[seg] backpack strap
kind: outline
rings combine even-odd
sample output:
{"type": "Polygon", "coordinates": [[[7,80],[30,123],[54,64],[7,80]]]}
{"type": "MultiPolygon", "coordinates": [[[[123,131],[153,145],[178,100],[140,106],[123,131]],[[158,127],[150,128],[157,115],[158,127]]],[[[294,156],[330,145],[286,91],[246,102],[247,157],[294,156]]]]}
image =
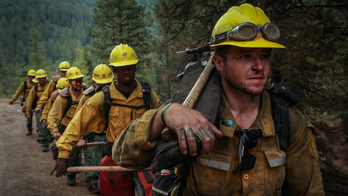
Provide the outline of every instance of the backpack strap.
{"type": "Polygon", "coordinates": [[[134,108],[135,110],[143,108],[146,108],[147,110],[152,108],[151,99],[151,86],[146,82],[141,82],[143,94],[143,98],[145,105],[137,106],[125,105],[123,104],[113,103],[111,98],[110,89],[110,85],[106,85],[102,87],[102,90],[104,94],[105,114],[105,126],[103,130],[105,131],[107,129],[109,120],[109,115],[111,107],[112,106],[118,106],[123,107],[132,108],[131,115],[131,121],[133,118],[133,112],[134,108]]]}
{"type": "MultiPolygon", "coordinates": [[[[45,91],[43,90],[41,90],[39,91],[38,88],[39,83],[36,83],[34,87],[36,92],[41,92],[45,91]]],[[[48,84],[48,81],[45,82],[48,84]]]]}
{"type": "Polygon", "coordinates": [[[28,90],[27,89],[27,80],[25,81],[23,81],[24,87],[24,91],[28,90]]]}
{"type": "Polygon", "coordinates": [[[102,90],[104,94],[105,113],[105,126],[103,130],[105,131],[107,129],[109,120],[109,114],[111,107],[112,99],[111,101],[110,89],[110,85],[105,85],[107,86],[102,87],[102,90]]]}
{"type": "Polygon", "coordinates": [[[140,82],[142,86],[143,95],[143,99],[146,106],[146,110],[152,109],[151,98],[151,86],[146,82],[140,82]]]}

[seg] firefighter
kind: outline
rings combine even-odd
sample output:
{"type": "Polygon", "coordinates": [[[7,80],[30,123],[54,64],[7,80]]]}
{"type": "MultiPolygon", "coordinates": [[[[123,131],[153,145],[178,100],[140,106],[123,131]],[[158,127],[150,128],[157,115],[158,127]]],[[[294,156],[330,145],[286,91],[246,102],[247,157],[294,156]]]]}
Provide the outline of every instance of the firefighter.
{"type": "MultiPolygon", "coordinates": [[[[117,76],[117,80],[112,82],[111,85],[96,93],[94,96],[87,100],[83,107],[78,111],[74,118],[68,126],[66,131],[69,133],[64,136],[56,143],[59,150],[59,158],[55,167],[51,174],[57,169],[56,176],[58,177],[66,174],[67,160],[71,152],[71,148],[79,141],[80,136],[89,131],[100,130],[105,130],[107,141],[104,151],[106,155],[101,162],[101,166],[116,166],[111,157],[111,147],[116,138],[128,124],[140,117],[147,109],[160,107],[161,103],[154,91],[147,88],[135,79],[136,68],[139,61],[135,52],[130,46],[121,44],[113,49],[110,56],[110,64],[114,72],[117,76]],[[106,107],[111,111],[105,113],[106,107]],[[105,124],[107,127],[100,126],[105,124]]],[[[100,191],[101,195],[134,195],[130,172],[122,172],[116,173],[106,172],[100,172],[100,191]]],[[[141,187],[138,175],[133,173],[135,180],[135,184],[137,193],[143,195],[144,190],[136,187],[141,187]]]]}
{"type": "MultiPolygon", "coordinates": [[[[31,89],[35,84],[33,81],[35,78],[36,74],[35,70],[29,70],[27,74],[28,80],[22,82],[13,96],[10,101],[9,104],[12,105],[14,101],[16,101],[20,95],[21,94],[24,92],[24,94],[20,100],[21,102],[21,106],[23,106],[25,101],[26,101],[28,96],[31,89]]],[[[26,134],[27,135],[32,135],[32,120],[28,121],[28,119],[26,123],[28,131],[26,134]]],[[[22,108],[22,112],[25,113],[25,108],[22,108]]]]}

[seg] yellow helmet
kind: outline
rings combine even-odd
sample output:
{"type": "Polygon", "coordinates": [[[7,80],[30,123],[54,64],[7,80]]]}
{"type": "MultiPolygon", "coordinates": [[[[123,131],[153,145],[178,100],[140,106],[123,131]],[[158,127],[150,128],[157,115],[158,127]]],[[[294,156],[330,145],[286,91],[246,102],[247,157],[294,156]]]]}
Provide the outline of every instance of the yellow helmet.
{"type": "Polygon", "coordinates": [[[72,67],[68,69],[66,75],[66,76],[68,80],[80,78],[84,77],[84,76],[81,72],[77,67],[72,67]]]}
{"type": "Polygon", "coordinates": [[[35,77],[32,81],[32,82],[37,83],[38,81],[36,75],[35,77]]]}
{"type": "Polygon", "coordinates": [[[69,84],[69,80],[66,78],[60,78],[57,82],[56,87],[58,91],[64,90],[63,89],[68,87],[70,86],[69,84]]]}
{"type": "Polygon", "coordinates": [[[111,83],[113,81],[114,77],[112,70],[106,65],[104,64],[100,64],[95,68],[93,72],[93,76],[92,78],[96,83],[101,84],[111,83]]]}
{"type": "Polygon", "coordinates": [[[41,78],[47,77],[47,76],[46,72],[42,69],[40,69],[36,71],[36,79],[41,78]]]}
{"type": "Polygon", "coordinates": [[[60,63],[59,67],[60,71],[66,71],[71,67],[69,63],[66,61],[64,61],[60,63]]]}
{"type": "Polygon", "coordinates": [[[126,44],[125,45],[121,44],[120,44],[113,49],[110,55],[110,65],[117,67],[132,65],[137,64],[139,61],[135,52],[131,47],[126,44]]]}
{"type": "Polygon", "coordinates": [[[35,70],[29,70],[27,76],[36,76],[36,74],[35,70]]]}
{"type": "Polygon", "coordinates": [[[262,9],[253,6],[250,4],[246,3],[239,6],[233,6],[219,19],[214,28],[211,37],[211,46],[214,50],[218,46],[228,45],[232,45],[240,47],[261,48],[285,48],[285,46],[279,44],[274,41],[279,38],[280,34],[278,27],[271,23],[269,19],[265,14],[262,9]],[[248,27],[249,28],[241,28],[242,24],[248,27]],[[246,39],[247,36],[250,39],[246,39]]]}

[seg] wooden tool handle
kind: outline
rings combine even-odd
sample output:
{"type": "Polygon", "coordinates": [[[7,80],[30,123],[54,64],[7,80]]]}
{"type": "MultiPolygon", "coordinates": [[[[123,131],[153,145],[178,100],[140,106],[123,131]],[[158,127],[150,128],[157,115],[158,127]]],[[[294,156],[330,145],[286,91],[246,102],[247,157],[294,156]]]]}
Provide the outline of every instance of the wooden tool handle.
{"type": "Polygon", "coordinates": [[[79,166],[75,167],[71,167],[67,168],[67,172],[114,172],[131,171],[139,171],[150,170],[150,168],[146,168],[142,170],[138,170],[125,168],[118,166],[79,166]]]}
{"type": "Polygon", "coordinates": [[[105,142],[93,142],[89,143],[86,143],[87,146],[97,146],[105,144],[105,142]]]}
{"type": "MultiPolygon", "coordinates": [[[[212,63],[212,59],[211,57],[206,66],[197,80],[195,84],[188,95],[183,103],[184,106],[191,108],[193,108],[193,107],[206,83],[210,76],[214,68],[214,64],[212,63]]],[[[168,141],[175,139],[177,137],[175,133],[168,128],[167,127],[162,131],[161,136],[163,140],[168,141]]]]}

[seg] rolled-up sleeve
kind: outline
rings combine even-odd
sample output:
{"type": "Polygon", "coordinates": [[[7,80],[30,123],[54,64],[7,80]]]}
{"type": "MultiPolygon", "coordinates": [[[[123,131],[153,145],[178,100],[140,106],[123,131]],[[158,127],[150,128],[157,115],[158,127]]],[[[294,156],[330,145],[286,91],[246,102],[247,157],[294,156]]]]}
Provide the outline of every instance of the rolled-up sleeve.
{"type": "Polygon", "coordinates": [[[153,109],[143,113],[142,117],[132,122],[116,139],[114,143],[112,152],[113,159],[118,165],[129,168],[139,169],[143,169],[150,166],[151,162],[155,155],[155,148],[159,140],[150,141],[149,138],[150,133],[153,119],[158,109],[153,109]]]}

